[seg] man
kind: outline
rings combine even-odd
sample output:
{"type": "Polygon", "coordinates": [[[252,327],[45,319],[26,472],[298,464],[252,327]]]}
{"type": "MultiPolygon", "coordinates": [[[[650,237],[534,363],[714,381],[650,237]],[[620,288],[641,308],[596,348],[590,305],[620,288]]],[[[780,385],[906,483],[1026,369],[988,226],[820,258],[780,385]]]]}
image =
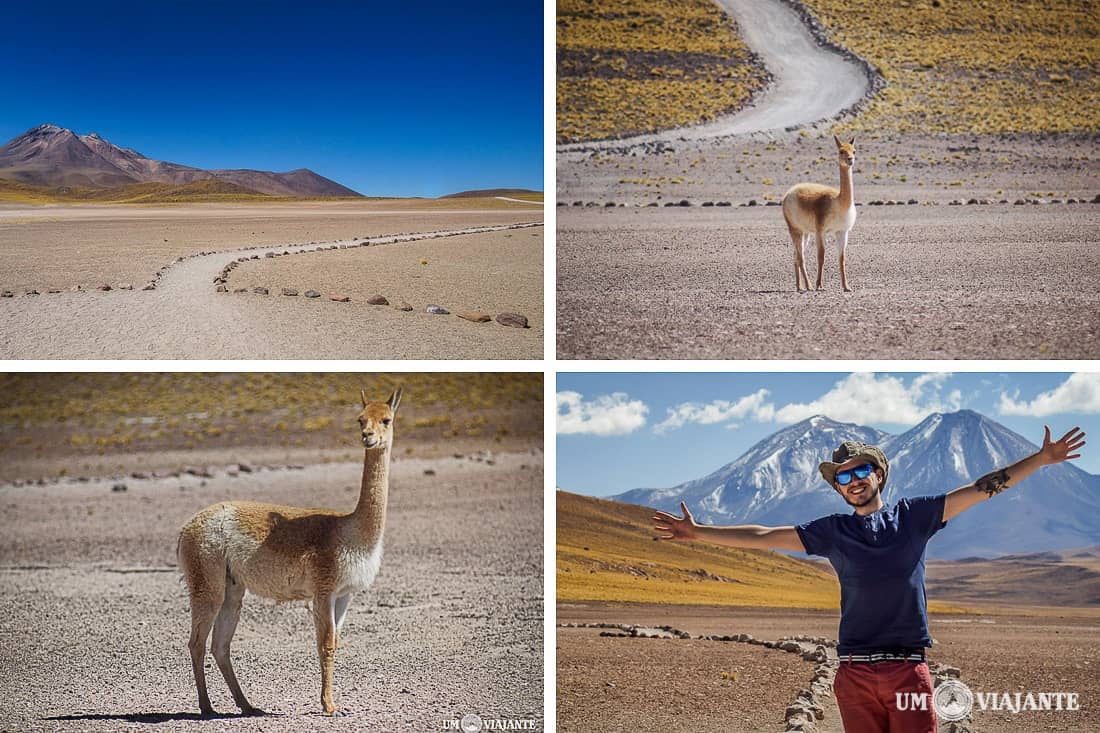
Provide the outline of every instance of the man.
{"type": "Polygon", "coordinates": [[[931,677],[925,659],[925,649],[933,644],[928,631],[924,577],[926,543],[949,519],[1013,486],[1042,467],[1077,458],[1086,436],[1077,426],[1053,443],[1048,426],[1039,452],[943,495],[901,499],[888,507],[880,496],[889,474],[889,461],[878,447],[852,441],[844,442],[819,469],[826,481],[855,511],[851,514],[834,514],[798,526],[768,527],[753,525],[723,527],[698,525],[682,501],[683,518],[659,510],[652,520],[661,540],[699,540],[731,547],[796,551],[827,557],[837,572],[842,592],[838,650],[841,662],[833,688],[847,733],[935,733],[937,721],[932,704],[925,710],[898,710],[895,693],[933,693],[931,677]]]}

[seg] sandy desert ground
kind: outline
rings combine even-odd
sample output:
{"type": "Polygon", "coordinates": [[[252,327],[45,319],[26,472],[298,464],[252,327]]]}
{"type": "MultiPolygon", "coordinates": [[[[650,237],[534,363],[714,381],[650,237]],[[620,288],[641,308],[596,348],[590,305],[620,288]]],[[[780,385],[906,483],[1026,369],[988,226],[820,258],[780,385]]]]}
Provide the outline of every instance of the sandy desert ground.
{"type": "MultiPolygon", "coordinates": [[[[601,637],[595,628],[558,628],[557,633],[557,711],[559,731],[607,731],[652,728],[687,731],[717,728],[758,731],[784,731],[783,713],[800,689],[808,687],[815,665],[789,653],[735,642],[601,637]]],[[[960,668],[962,681],[976,692],[1058,691],[1079,693],[1080,711],[973,712],[972,729],[979,732],[1035,733],[1039,731],[1091,730],[1100,725],[1100,690],[1094,670],[1100,662],[1100,620],[1094,610],[1035,609],[1030,613],[991,613],[980,615],[933,615],[929,621],[936,644],[928,659],[960,668]]],[[[558,603],[557,623],[603,623],[670,626],[698,635],[750,634],[761,640],[800,635],[836,638],[837,612],[734,608],[558,603]]],[[[833,700],[815,729],[821,733],[841,732],[833,700]]]]}
{"type": "MultiPolygon", "coordinates": [[[[481,451],[442,457],[396,459],[392,471],[385,558],[376,585],[353,601],[336,662],[337,695],[348,716],[327,720],[320,716],[319,681],[311,621],[304,604],[278,604],[248,595],[233,648],[237,672],[251,701],[275,714],[261,719],[231,716],[217,724],[218,729],[259,731],[352,730],[437,730],[465,715],[542,722],[543,675],[542,443],[489,456],[481,451]]],[[[226,498],[351,508],[357,499],[361,462],[327,462],[316,451],[313,460],[295,469],[255,462],[252,473],[232,473],[213,463],[209,478],[186,474],[141,480],[106,476],[35,486],[0,485],[4,514],[0,558],[3,663],[0,667],[0,731],[192,730],[199,715],[185,646],[189,627],[186,595],[175,566],[175,539],[179,526],[199,508],[226,498]]],[[[209,656],[208,673],[214,707],[225,714],[237,711],[209,656]]],[[[235,461],[253,461],[248,451],[237,450],[235,461]]]]}
{"type": "MultiPolygon", "coordinates": [[[[0,299],[6,322],[0,353],[3,358],[539,358],[542,354],[542,237],[522,239],[526,247],[500,250],[495,236],[472,234],[451,244],[462,248],[462,257],[443,257],[422,267],[431,284],[414,290],[432,294],[429,302],[410,302],[416,311],[381,314],[356,297],[368,271],[396,272],[397,263],[416,262],[407,242],[367,248],[368,254],[338,264],[366,269],[350,273],[329,273],[311,262],[314,252],[285,258],[284,269],[301,271],[303,288],[327,289],[312,303],[302,297],[279,299],[280,287],[269,298],[218,298],[212,279],[233,259],[306,245],[334,242],[356,244],[365,239],[542,222],[542,206],[502,201],[488,209],[459,199],[455,203],[364,202],[158,207],[85,206],[5,207],[0,211],[0,248],[6,259],[0,286],[15,297],[0,299]],[[439,304],[453,313],[474,309],[488,291],[497,295],[483,306],[526,315],[531,328],[517,329],[425,314],[427,304],[439,304]],[[330,302],[331,295],[347,295],[351,303],[330,302]],[[346,286],[352,292],[330,293],[327,286],[346,286]],[[110,293],[94,290],[101,282],[112,285],[110,293]],[[140,290],[147,282],[156,280],[156,290],[140,290]],[[322,270],[336,277],[312,280],[322,270]],[[448,261],[462,264],[449,269],[441,264],[448,261]]],[[[242,278],[256,260],[241,264],[233,274],[242,278]]],[[[395,291],[404,291],[403,283],[387,283],[395,291]]]]}
{"type": "MultiPolygon", "coordinates": [[[[559,358],[900,358],[973,359],[1096,358],[1100,351],[1100,325],[1092,315],[1100,306],[1094,283],[1100,274],[1100,206],[1091,202],[1100,188],[1096,141],[1090,138],[900,136],[858,139],[854,183],[859,214],[846,251],[852,294],[840,291],[837,249],[830,242],[825,255],[824,292],[795,292],[792,245],[777,204],[788,186],[805,179],[836,185],[835,144],[826,134],[784,133],[719,141],[683,141],[646,154],[637,149],[558,154],[557,325],[559,358]],[[850,341],[861,333],[873,336],[855,351],[850,341]]],[[[816,276],[816,251],[807,247],[807,269],[816,276]]]]}

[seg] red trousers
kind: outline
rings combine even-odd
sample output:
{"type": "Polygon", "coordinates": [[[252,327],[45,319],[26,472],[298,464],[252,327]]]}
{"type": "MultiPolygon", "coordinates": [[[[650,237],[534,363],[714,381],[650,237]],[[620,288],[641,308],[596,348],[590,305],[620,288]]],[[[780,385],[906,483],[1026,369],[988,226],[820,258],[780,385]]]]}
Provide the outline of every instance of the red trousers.
{"type": "Polygon", "coordinates": [[[932,701],[933,685],[927,663],[897,661],[874,664],[842,662],[835,677],[834,691],[846,733],[937,733],[937,718],[932,701]]]}

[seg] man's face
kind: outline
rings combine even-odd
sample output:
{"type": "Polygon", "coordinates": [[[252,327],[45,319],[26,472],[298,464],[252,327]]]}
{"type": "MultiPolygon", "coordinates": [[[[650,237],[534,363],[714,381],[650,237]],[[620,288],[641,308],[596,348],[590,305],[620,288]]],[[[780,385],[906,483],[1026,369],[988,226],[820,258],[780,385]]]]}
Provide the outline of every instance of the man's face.
{"type": "MultiPolygon", "coordinates": [[[[882,483],[883,470],[870,464],[873,469],[866,478],[861,479],[853,474],[850,483],[843,485],[834,479],[834,488],[850,506],[857,508],[864,506],[874,501],[879,495],[882,483]]],[[[870,463],[866,458],[857,457],[842,464],[838,467],[837,474],[870,463]]]]}

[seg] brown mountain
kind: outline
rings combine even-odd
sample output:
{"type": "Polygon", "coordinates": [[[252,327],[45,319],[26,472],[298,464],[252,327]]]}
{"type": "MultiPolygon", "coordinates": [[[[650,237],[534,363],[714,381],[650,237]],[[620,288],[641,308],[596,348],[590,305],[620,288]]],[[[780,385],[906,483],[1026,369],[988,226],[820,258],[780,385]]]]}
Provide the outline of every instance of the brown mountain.
{"type": "Polygon", "coordinates": [[[33,128],[0,147],[0,178],[34,186],[57,187],[110,188],[139,183],[167,183],[183,185],[205,180],[220,180],[257,193],[280,196],[324,197],[329,196],[361,196],[357,192],[306,169],[281,173],[247,170],[205,170],[147,158],[134,150],[117,146],[96,134],[78,135],[72,131],[52,124],[46,124],[33,128]]]}

